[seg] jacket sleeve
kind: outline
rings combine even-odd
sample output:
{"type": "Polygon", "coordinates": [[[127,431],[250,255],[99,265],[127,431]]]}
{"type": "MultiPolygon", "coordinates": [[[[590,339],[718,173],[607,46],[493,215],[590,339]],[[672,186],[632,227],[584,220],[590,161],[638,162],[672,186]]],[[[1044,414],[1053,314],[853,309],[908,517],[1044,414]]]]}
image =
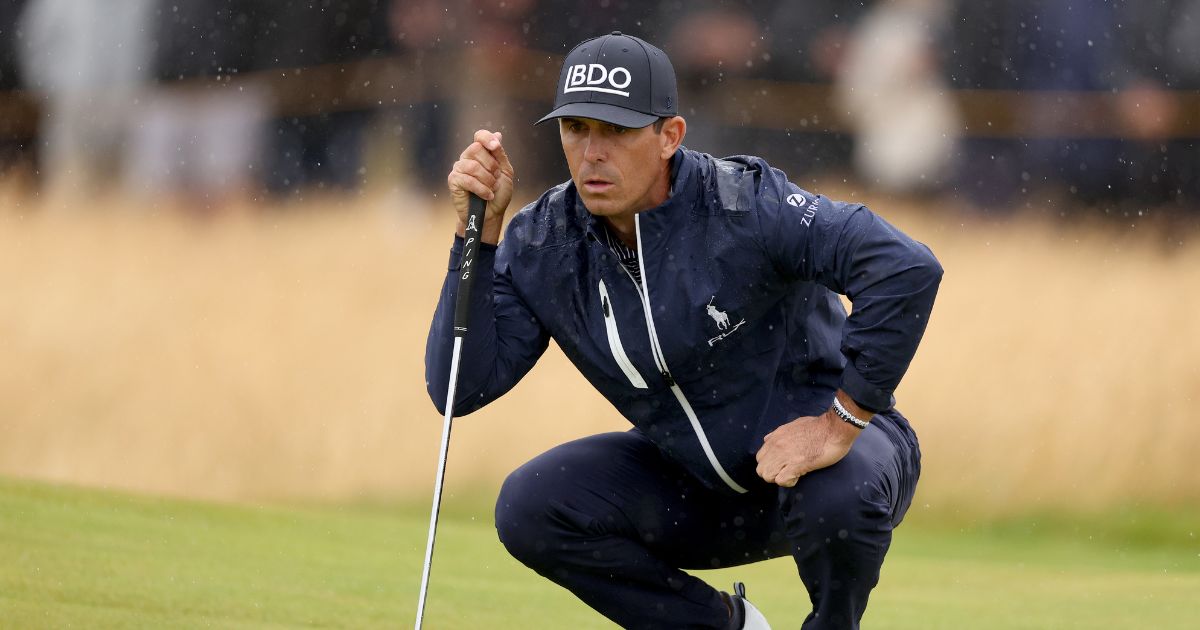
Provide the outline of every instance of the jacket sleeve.
{"type": "MultiPolygon", "coordinates": [[[[468,329],[462,345],[454,406],[454,416],[467,415],[509,391],[532,367],[548,346],[549,335],[513,289],[509,250],[503,243],[499,247],[483,244],[477,255],[475,284],[472,288],[468,329]]],[[[453,323],[463,245],[462,237],[455,237],[448,270],[427,339],[425,363],[427,390],[439,412],[444,414],[449,380],[454,340],[453,323]]]]}
{"type": "Polygon", "coordinates": [[[841,350],[847,360],[840,387],[861,406],[876,413],[894,405],[893,394],[913,358],[925,330],[943,272],[942,267],[927,246],[917,242],[860,204],[838,202],[801,190],[778,171],[764,166],[756,198],[760,227],[768,256],[779,272],[790,281],[813,281],[849,298],[853,306],[842,332],[841,350]]]}

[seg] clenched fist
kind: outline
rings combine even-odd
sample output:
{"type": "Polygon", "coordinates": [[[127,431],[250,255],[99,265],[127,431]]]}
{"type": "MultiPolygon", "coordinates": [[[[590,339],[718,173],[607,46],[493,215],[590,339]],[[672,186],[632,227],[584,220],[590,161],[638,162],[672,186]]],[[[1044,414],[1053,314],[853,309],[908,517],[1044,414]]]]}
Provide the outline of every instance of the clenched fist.
{"type": "MultiPolygon", "coordinates": [[[[804,474],[836,464],[847,454],[861,430],[842,420],[830,410],[820,416],[799,418],[781,426],[765,436],[763,445],[757,453],[757,474],[766,481],[784,487],[793,487],[804,474]]],[[[847,406],[853,406],[852,413],[860,418],[871,416],[847,399],[847,406]]]]}
{"type": "Polygon", "coordinates": [[[481,240],[486,243],[498,244],[504,214],[512,198],[513,192],[514,170],[503,147],[501,133],[478,129],[474,135],[473,142],[462,153],[446,178],[458,219],[457,233],[462,236],[466,225],[470,193],[474,193],[487,202],[483,227],[481,231],[481,240]]]}

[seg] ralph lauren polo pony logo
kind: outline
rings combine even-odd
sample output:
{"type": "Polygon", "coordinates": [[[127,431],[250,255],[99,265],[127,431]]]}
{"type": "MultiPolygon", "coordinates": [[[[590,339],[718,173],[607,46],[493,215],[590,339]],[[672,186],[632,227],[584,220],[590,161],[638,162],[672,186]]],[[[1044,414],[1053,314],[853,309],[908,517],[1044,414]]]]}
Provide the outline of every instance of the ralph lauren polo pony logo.
{"type": "Polygon", "coordinates": [[[730,323],[730,319],[727,313],[718,309],[714,304],[715,294],[710,300],[706,307],[706,312],[716,323],[718,330],[723,331],[720,335],[707,340],[710,347],[732,334],[741,326],[745,324],[744,318],[739,321],[731,327],[730,323]]]}

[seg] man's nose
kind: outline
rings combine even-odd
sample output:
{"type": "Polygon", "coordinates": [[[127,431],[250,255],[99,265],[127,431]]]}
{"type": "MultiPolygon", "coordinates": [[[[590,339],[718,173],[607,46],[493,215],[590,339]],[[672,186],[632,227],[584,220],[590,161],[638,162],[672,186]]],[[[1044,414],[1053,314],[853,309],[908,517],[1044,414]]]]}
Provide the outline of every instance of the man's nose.
{"type": "Polygon", "coordinates": [[[588,162],[596,162],[605,161],[607,157],[607,144],[603,138],[598,137],[600,134],[590,134],[586,142],[584,157],[588,162]]]}

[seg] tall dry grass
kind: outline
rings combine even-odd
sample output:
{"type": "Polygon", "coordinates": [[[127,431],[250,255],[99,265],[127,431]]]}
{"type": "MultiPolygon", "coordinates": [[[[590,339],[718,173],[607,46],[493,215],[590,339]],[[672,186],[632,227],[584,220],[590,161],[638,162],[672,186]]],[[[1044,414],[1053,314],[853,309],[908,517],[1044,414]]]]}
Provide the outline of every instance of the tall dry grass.
{"type": "MultiPolygon", "coordinates": [[[[426,199],[376,193],[358,201],[315,202],[206,220],[113,202],[80,204],[73,212],[46,212],[27,199],[6,198],[0,213],[0,474],[221,499],[429,496],[441,424],[423,389],[424,336],[445,268],[451,225],[426,199]]],[[[927,337],[897,399],[922,437],[926,467],[917,505],[1003,514],[1039,505],[1087,509],[1134,501],[1174,503],[1200,500],[1200,479],[1195,462],[1200,433],[1194,410],[1200,399],[1200,248],[1163,250],[1137,234],[1026,221],[979,223],[878,201],[875,208],[934,249],[948,271],[927,337]]],[[[456,424],[448,480],[448,493],[491,493],[507,471],[542,450],[572,437],[626,426],[554,348],[510,395],[456,424]]]]}

